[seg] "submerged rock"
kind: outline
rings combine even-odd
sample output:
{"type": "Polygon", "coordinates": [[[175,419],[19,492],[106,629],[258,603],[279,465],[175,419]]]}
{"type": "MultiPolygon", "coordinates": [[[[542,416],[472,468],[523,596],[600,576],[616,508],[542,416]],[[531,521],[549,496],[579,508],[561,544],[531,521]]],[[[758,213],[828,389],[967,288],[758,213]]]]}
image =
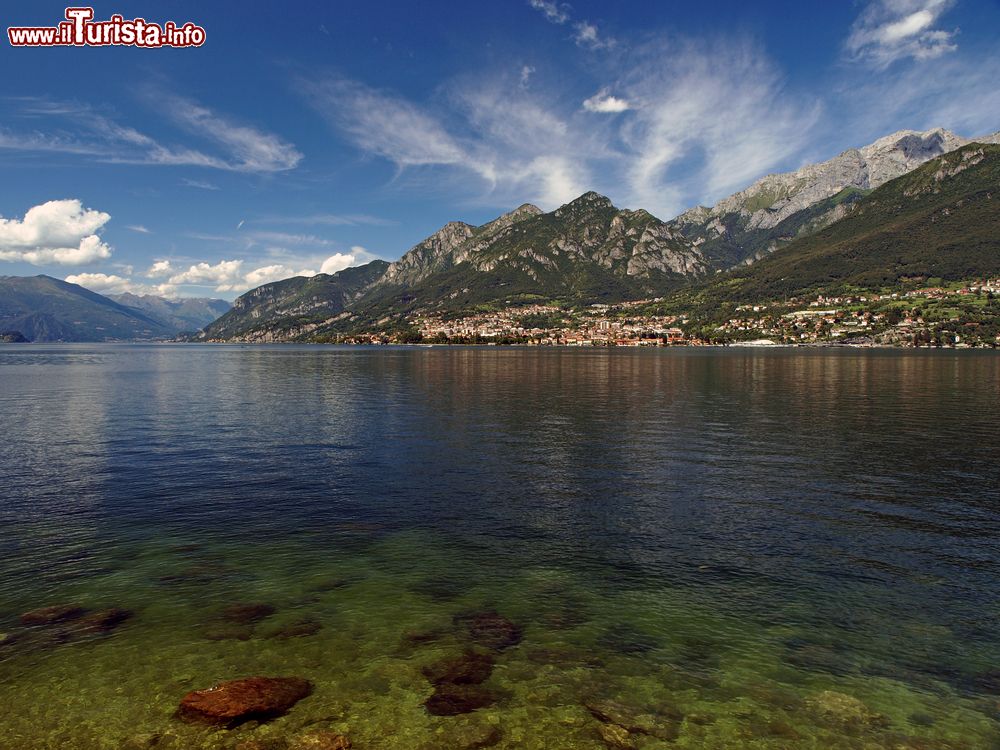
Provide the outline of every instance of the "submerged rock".
{"type": "Polygon", "coordinates": [[[279,626],[267,632],[266,637],[270,639],[282,639],[280,640],[312,636],[319,632],[323,627],[321,623],[313,619],[302,619],[279,626]]]}
{"type": "Polygon", "coordinates": [[[272,605],[265,603],[235,603],[229,605],[222,610],[219,619],[227,622],[246,625],[254,624],[271,616],[276,612],[276,608],[272,605]]]}
{"type": "Polygon", "coordinates": [[[288,744],[283,738],[251,738],[240,741],[234,746],[233,750],[288,750],[288,744]]]}
{"type": "Polygon", "coordinates": [[[469,635],[473,641],[481,645],[498,650],[502,650],[520,643],[523,637],[522,628],[507,618],[494,611],[489,611],[455,618],[460,622],[464,623],[469,635]]]}
{"type": "Polygon", "coordinates": [[[289,750],[350,750],[352,743],[348,737],[329,731],[321,731],[317,732],[313,732],[303,735],[292,742],[289,747],[289,750]]]}
{"type": "Polygon", "coordinates": [[[82,634],[102,634],[110,632],[134,616],[132,611],[119,608],[112,608],[87,614],[72,623],[72,632],[82,634]]]}
{"type": "Polygon", "coordinates": [[[478,685],[490,678],[494,665],[494,659],[491,655],[468,651],[459,656],[445,657],[423,668],[422,672],[429,682],[435,685],[446,683],[478,685]]]}
{"type": "Polygon", "coordinates": [[[448,635],[449,631],[442,628],[437,629],[423,630],[414,630],[404,633],[401,639],[401,646],[404,647],[418,646],[437,641],[448,635]]]}
{"type": "Polygon", "coordinates": [[[177,717],[185,722],[210,724],[230,728],[250,720],[264,721],[282,716],[298,702],[312,693],[312,684],[307,680],[295,677],[252,677],[224,682],[204,690],[193,691],[184,696],[177,711],[177,717]]]}
{"type": "Polygon", "coordinates": [[[627,655],[643,655],[661,646],[656,637],[628,623],[618,623],[607,629],[597,640],[599,646],[627,655]]]}
{"type": "Polygon", "coordinates": [[[250,640],[253,636],[253,627],[249,625],[243,625],[234,623],[222,622],[208,624],[202,631],[202,636],[207,640],[217,641],[226,640],[236,640],[245,641],[250,640]]]}
{"type": "Polygon", "coordinates": [[[613,724],[603,724],[598,726],[597,730],[601,738],[608,747],[615,748],[619,750],[635,750],[636,746],[631,737],[629,731],[620,726],[613,724]]]}
{"type": "Polygon", "coordinates": [[[436,578],[426,579],[416,582],[409,586],[410,591],[426,596],[434,601],[443,602],[457,599],[469,589],[469,580],[459,577],[454,578],[436,578]]]}
{"type": "Polygon", "coordinates": [[[590,651],[568,647],[555,647],[553,648],[536,648],[527,652],[526,656],[529,661],[536,664],[552,665],[564,668],[581,667],[591,669],[598,669],[604,667],[605,663],[602,659],[594,655],[590,651]]]}
{"type": "Polygon", "coordinates": [[[616,726],[624,730],[628,734],[640,734],[663,740],[674,740],[679,734],[679,724],[684,718],[684,714],[678,710],[665,704],[657,707],[656,711],[646,711],[612,700],[592,700],[583,704],[592,716],[603,724],[616,726]]]}
{"type": "Polygon", "coordinates": [[[968,681],[971,687],[977,692],[1000,695],[1000,669],[995,669],[977,673],[971,677],[968,681]]]}
{"type": "Polygon", "coordinates": [[[479,685],[443,683],[436,687],[435,691],[425,702],[425,706],[429,713],[438,716],[451,716],[468,713],[494,704],[497,700],[497,694],[479,685]]]}
{"type": "Polygon", "coordinates": [[[806,700],[806,706],[816,719],[821,722],[843,728],[886,727],[889,723],[886,717],[870,710],[863,702],[852,696],[834,691],[827,690],[819,693],[806,700]]]}
{"type": "Polygon", "coordinates": [[[417,746],[414,750],[479,750],[483,748],[493,747],[501,742],[503,735],[500,728],[487,721],[481,720],[474,716],[466,716],[457,718],[452,718],[438,726],[432,739],[417,746]]]}
{"type": "Polygon", "coordinates": [[[20,617],[20,622],[27,626],[47,626],[72,620],[83,616],[86,610],[81,606],[73,604],[51,606],[25,612],[20,617]]]}

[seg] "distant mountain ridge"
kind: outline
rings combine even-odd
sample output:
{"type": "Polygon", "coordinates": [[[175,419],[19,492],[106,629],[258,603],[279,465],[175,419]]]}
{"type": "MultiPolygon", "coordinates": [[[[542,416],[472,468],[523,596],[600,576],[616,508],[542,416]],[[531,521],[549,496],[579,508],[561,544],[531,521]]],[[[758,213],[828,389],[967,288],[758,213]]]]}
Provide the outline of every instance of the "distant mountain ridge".
{"type": "MultiPolygon", "coordinates": [[[[844,275],[828,263],[859,264],[857,255],[825,256],[808,238],[824,243],[833,236],[868,247],[875,275],[887,262],[886,251],[919,256],[925,269],[931,259],[925,246],[908,251],[903,235],[890,238],[900,247],[870,245],[851,234],[873,210],[887,222],[892,214],[873,198],[908,174],[921,174],[930,161],[945,175],[936,188],[956,189],[949,154],[969,154],[970,143],[986,149],[977,158],[993,163],[992,144],[1000,144],[1000,133],[970,141],[942,129],[898,132],[865,146],[789,173],[769,175],[711,207],[694,208],[667,222],[643,210],[618,209],[605,197],[591,191],[549,213],[527,203],[480,226],[451,221],[391,263],[380,260],[332,274],[290,278],[256,288],[238,298],[227,312],[207,323],[226,303],[210,300],[167,300],[120,295],[116,312],[132,318],[127,326],[94,325],[87,334],[50,310],[21,308],[20,316],[0,317],[0,330],[16,330],[9,321],[25,320],[22,326],[50,339],[89,335],[112,339],[168,337],[171,331],[204,327],[197,340],[278,341],[323,339],[351,331],[405,329],[416,315],[447,317],[539,302],[581,305],[663,297],[711,285],[717,273],[731,271],[719,279],[754,279],[754,272],[732,271],[776,257],[761,268],[764,275],[806,248],[816,266],[796,267],[795,284],[820,271],[838,279],[844,275]]],[[[971,273],[976,265],[992,267],[980,250],[993,247],[981,234],[939,219],[978,246],[957,249],[971,273]]],[[[905,213],[922,200],[916,194],[897,196],[896,210],[905,213]]],[[[991,226],[992,204],[986,202],[975,220],[991,226]]],[[[932,231],[933,245],[939,248],[944,240],[932,231]]],[[[881,276],[892,278],[891,268],[881,276]]]]}
{"type": "Polygon", "coordinates": [[[370,263],[363,274],[346,286],[347,270],[332,276],[290,279],[266,285],[237,299],[232,312],[206,329],[200,338],[212,340],[284,340],[311,336],[355,326],[360,322],[398,317],[423,306],[444,312],[475,306],[553,298],[570,300],[613,301],[651,294],[682,285],[688,277],[704,273],[709,269],[700,252],[691,246],[671,227],[645,211],[618,210],[607,198],[591,191],[548,214],[528,203],[479,227],[454,221],[413,247],[396,262],[376,269],[370,263]]]}
{"type": "Polygon", "coordinates": [[[31,277],[0,276],[0,330],[19,333],[30,341],[64,341],[68,342],[146,340],[169,338],[175,333],[171,328],[141,311],[128,307],[80,286],[43,275],[31,277]]]}
{"type": "Polygon", "coordinates": [[[239,297],[228,312],[198,333],[197,340],[231,340],[261,342],[289,340],[310,334],[323,324],[331,324],[344,312],[346,307],[385,273],[389,265],[386,261],[376,260],[362,266],[349,268],[334,274],[319,274],[309,277],[295,277],[263,285],[239,297]]]}
{"type": "MultiPolygon", "coordinates": [[[[925,168],[950,171],[948,155],[969,153],[969,143],[987,142],[984,160],[993,160],[990,143],[1000,143],[1000,133],[971,142],[942,129],[923,132],[901,131],[817,165],[810,165],[791,173],[767,176],[711,208],[697,208],[665,223],[643,210],[619,210],[606,197],[590,192],[547,214],[528,203],[481,226],[451,222],[381,270],[369,267],[345,295],[337,280],[332,300],[327,298],[324,286],[308,279],[290,279],[262,287],[239,298],[223,324],[206,327],[204,338],[216,340],[285,340],[325,338],[350,331],[404,329],[415,314],[446,317],[538,301],[581,304],[667,296],[709,283],[713,273],[760,262],[781,248],[806,246],[809,237],[830,237],[827,228],[859,227],[858,217],[869,215],[870,196],[887,194],[879,190],[925,168]],[[286,310],[277,318],[273,310],[286,310]]],[[[893,278],[893,270],[876,271],[889,262],[882,249],[873,249],[866,278],[893,278]]],[[[762,270],[777,268],[789,253],[780,252],[762,270]]],[[[900,197],[897,210],[904,211],[914,195],[900,197]]],[[[926,269],[928,250],[914,249],[926,269]]],[[[798,270],[803,279],[814,271],[807,263],[798,270]]],[[[858,261],[848,254],[837,261],[849,265],[858,261]]],[[[752,269],[746,273],[732,278],[754,278],[752,269]]],[[[825,261],[818,268],[836,274],[825,261]]],[[[977,220],[987,221],[991,205],[977,220]]],[[[950,176],[937,186],[951,185],[950,176]]],[[[712,304],[724,301],[721,292],[712,304]]]]}
{"type": "Polygon", "coordinates": [[[791,243],[756,263],[696,284],[677,295],[674,305],[708,316],[728,305],[754,303],[816,294],[837,295],[889,287],[924,285],[932,278],[945,282],[1000,277],[1000,145],[972,143],[935,159],[877,188],[851,208],[845,217],[814,234],[791,243]]]}
{"type": "Polygon", "coordinates": [[[713,207],[697,207],[683,213],[671,223],[719,269],[757,260],[783,244],[827,226],[845,215],[846,207],[863,195],[935,158],[972,143],[1000,144],[1000,133],[973,139],[965,139],[940,127],[926,131],[898,131],[862,148],[848,150],[825,162],[808,165],[789,173],[767,175],[745,189],[719,202],[713,207]]]}
{"type": "Polygon", "coordinates": [[[154,295],[137,295],[130,293],[113,295],[105,295],[110,299],[132,309],[137,310],[179,333],[184,332],[194,332],[213,322],[231,309],[232,304],[226,300],[207,298],[167,298],[154,295]]]}

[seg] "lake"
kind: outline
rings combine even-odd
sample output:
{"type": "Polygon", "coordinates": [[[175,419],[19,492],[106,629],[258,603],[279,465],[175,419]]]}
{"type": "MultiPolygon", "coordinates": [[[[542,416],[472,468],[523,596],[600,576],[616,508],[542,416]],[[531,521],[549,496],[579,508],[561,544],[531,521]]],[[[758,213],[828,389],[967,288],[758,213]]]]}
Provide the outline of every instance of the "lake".
{"type": "Polygon", "coordinates": [[[8,345],[0,354],[0,750],[137,748],[322,749],[320,731],[348,735],[357,750],[457,748],[809,748],[867,750],[982,750],[1000,748],[1000,358],[992,353],[717,349],[652,350],[146,345],[8,345]],[[280,718],[223,730],[180,721],[173,715],[186,692],[257,674],[310,679],[314,691],[280,718]],[[474,679],[441,678],[442,667],[468,657],[487,665],[474,679]],[[21,614],[58,605],[68,607],[56,622],[22,625],[21,614]],[[449,689],[477,707],[454,706],[449,689]]]}

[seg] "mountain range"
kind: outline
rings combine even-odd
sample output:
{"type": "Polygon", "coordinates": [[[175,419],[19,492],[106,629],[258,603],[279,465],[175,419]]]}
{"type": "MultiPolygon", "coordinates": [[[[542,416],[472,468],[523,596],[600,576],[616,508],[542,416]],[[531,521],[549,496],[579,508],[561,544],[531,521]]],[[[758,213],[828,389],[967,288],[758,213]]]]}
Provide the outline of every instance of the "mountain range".
{"type": "Polygon", "coordinates": [[[418,244],[393,263],[378,262],[330,276],[289,279],[258,288],[238,299],[231,312],[199,334],[202,340],[271,341],[326,338],[343,332],[402,330],[416,314],[449,317],[535,302],[581,305],[674,295],[693,304],[711,298],[716,304],[737,279],[748,295],[787,292],[792,287],[813,288],[830,279],[870,284],[892,284],[903,268],[913,276],[941,275],[934,262],[945,238],[940,232],[915,229],[949,226],[956,231],[948,268],[969,275],[988,272],[997,253],[997,235],[983,231],[998,209],[988,200],[974,216],[967,201],[985,185],[1000,189],[993,175],[1000,133],[969,141],[939,128],[924,132],[902,131],[794,172],[767,176],[712,207],[697,207],[666,223],[643,210],[619,210],[606,197],[590,192],[548,214],[528,203],[480,227],[453,221],[418,244]],[[781,285],[772,278],[787,266],[796,268],[798,276],[781,285]],[[923,181],[929,193],[899,180],[909,175],[923,181]],[[952,211],[949,223],[932,217],[935,210],[952,211]],[[957,173],[949,158],[969,159],[957,173]],[[853,240],[864,241],[866,250],[852,252],[853,240]],[[899,263],[893,253],[909,259],[899,263]]]}
{"type": "Polygon", "coordinates": [[[729,302],[774,298],[806,291],[887,287],[925,278],[961,279],[1000,273],[1000,202],[1000,133],[968,140],[940,128],[923,132],[901,131],[790,173],[769,175],[711,207],[696,207],[666,222],[643,210],[618,209],[605,197],[591,191],[549,213],[527,203],[481,226],[452,221],[391,263],[380,260],[332,274],[290,278],[252,289],[230,305],[219,300],[169,300],[125,294],[109,298],[48,277],[0,278],[0,330],[36,340],[111,340],[172,338],[182,331],[199,330],[193,340],[222,341],[326,340],[349,332],[404,332],[417,315],[445,319],[536,303],[577,306],[664,297],[674,309],[697,310],[708,316],[729,302]]]}
{"type": "Polygon", "coordinates": [[[15,340],[14,334],[29,341],[63,341],[68,342],[152,340],[172,339],[182,332],[194,332],[229,309],[229,303],[219,300],[188,299],[172,300],[149,296],[119,295],[116,299],[101,295],[78,285],[43,275],[31,277],[0,276],[0,332],[15,340]]]}

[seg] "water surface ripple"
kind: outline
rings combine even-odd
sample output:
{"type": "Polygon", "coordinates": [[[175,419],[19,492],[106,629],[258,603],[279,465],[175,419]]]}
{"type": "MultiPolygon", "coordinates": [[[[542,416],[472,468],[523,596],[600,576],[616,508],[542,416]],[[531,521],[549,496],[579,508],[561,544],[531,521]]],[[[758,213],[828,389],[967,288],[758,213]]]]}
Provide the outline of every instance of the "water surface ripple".
{"type": "Polygon", "coordinates": [[[580,748],[845,748],[871,750],[986,750],[1000,747],[1000,357],[989,353],[762,350],[547,350],[488,348],[349,348],[306,346],[9,345],[0,353],[0,750],[134,748],[304,749],[319,729],[350,735],[355,748],[580,748]],[[297,675],[312,680],[315,692],[281,719],[223,731],[182,724],[171,715],[186,691],[253,674],[297,675]],[[465,628],[478,613],[497,613],[520,628],[522,640],[493,650],[490,705],[458,716],[435,716],[423,704],[434,690],[423,669],[438,659],[484,648],[465,628]],[[19,614],[56,603],[133,612],[123,624],[94,633],[66,623],[24,627],[19,614]],[[275,612],[251,624],[224,621],[227,605],[266,602],[275,612]],[[618,715],[594,706],[613,700],[618,715]]]}

